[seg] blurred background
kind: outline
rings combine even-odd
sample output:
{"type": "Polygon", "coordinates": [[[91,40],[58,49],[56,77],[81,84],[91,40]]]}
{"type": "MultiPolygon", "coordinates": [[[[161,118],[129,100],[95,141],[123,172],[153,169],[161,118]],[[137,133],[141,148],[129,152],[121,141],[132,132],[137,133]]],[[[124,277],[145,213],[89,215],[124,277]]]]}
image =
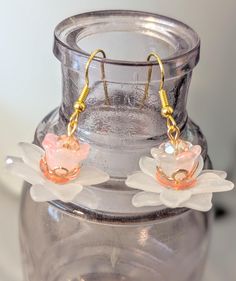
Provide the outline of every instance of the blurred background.
{"type": "MultiPolygon", "coordinates": [[[[236,65],[236,19],[235,15],[236,1],[232,0],[219,1],[211,0],[206,1],[202,0],[195,1],[181,0],[176,1],[152,0],[145,1],[139,0],[121,0],[117,1],[103,0],[74,0],[8,1],[0,0],[0,32],[1,36],[0,53],[0,126],[2,134],[0,140],[0,179],[1,183],[0,196],[0,221],[1,225],[0,238],[0,280],[5,281],[22,280],[18,244],[17,222],[21,181],[16,178],[10,177],[4,173],[2,168],[4,159],[7,154],[17,154],[16,144],[20,141],[32,141],[35,129],[40,120],[50,111],[60,104],[61,96],[61,83],[60,64],[52,54],[53,32],[55,27],[62,19],[78,13],[94,10],[111,9],[127,9],[149,11],[173,17],[186,23],[195,29],[201,37],[201,57],[199,65],[195,69],[188,98],[188,112],[192,119],[200,126],[208,141],[210,156],[216,169],[222,169],[227,171],[231,180],[236,182],[236,162],[235,152],[236,140],[236,128],[234,116],[236,103],[236,85],[235,81],[236,65]]],[[[235,260],[236,256],[236,247],[234,235],[236,231],[235,217],[236,209],[234,202],[236,198],[235,191],[216,198],[216,203],[220,206],[226,207],[226,215],[217,220],[214,227],[212,245],[208,264],[206,272],[205,281],[213,281],[223,280],[232,281],[236,280],[235,260]]]]}

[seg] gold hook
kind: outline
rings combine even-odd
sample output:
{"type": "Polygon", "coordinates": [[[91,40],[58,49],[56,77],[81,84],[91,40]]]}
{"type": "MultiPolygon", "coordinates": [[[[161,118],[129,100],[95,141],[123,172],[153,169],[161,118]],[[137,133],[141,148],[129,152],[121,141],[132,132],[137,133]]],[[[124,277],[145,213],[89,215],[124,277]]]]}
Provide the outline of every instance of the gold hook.
{"type": "MultiPolygon", "coordinates": [[[[96,49],[90,56],[86,64],[85,69],[85,86],[84,86],[78,99],[75,103],[74,106],[74,111],[71,116],[70,119],[67,129],[68,136],[72,136],[74,133],[78,125],[78,121],[80,113],[85,111],[84,110],[86,109],[86,105],[85,102],[87,98],[90,91],[89,84],[89,71],[90,65],[93,60],[98,53],[101,53],[103,56],[103,58],[106,58],[106,55],[104,51],[100,49],[96,49]]],[[[103,83],[105,98],[105,103],[106,105],[110,105],[110,103],[107,88],[107,83],[105,79],[105,72],[104,63],[102,60],[101,65],[101,71],[102,75],[101,80],[102,78],[103,83]]]]}
{"type": "MultiPolygon", "coordinates": [[[[103,55],[103,58],[106,58],[106,56],[105,52],[101,49],[97,49],[91,54],[86,64],[85,71],[85,81],[88,88],[89,86],[89,68],[92,61],[97,54],[100,53],[103,55]]],[[[106,101],[105,104],[110,105],[109,96],[108,97],[107,87],[107,83],[105,79],[105,72],[104,63],[102,60],[101,65],[101,70],[102,76],[101,78],[103,82],[105,97],[106,101]]]]}
{"type": "MultiPolygon", "coordinates": [[[[150,60],[153,56],[157,61],[159,65],[161,72],[161,80],[159,90],[163,89],[164,85],[165,77],[165,72],[163,64],[161,59],[159,55],[153,52],[151,52],[148,56],[147,61],[151,61],[150,60]]],[[[152,67],[151,65],[149,69],[151,70],[149,76],[149,81],[148,81],[150,84],[150,81],[152,73],[152,67]]]]}
{"type": "MultiPolygon", "coordinates": [[[[161,79],[159,89],[160,92],[162,90],[164,86],[165,74],[164,67],[161,59],[159,55],[154,52],[152,52],[148,55],[147,60],[147,61],[151,61],[150,60],[153,56],[157,61],[159,65],[161,73],[161,79]]],[[[150,65],[148,69],[148,75],[147,82],[145,86],[145,90],[144,95],[142,102],[142,108],[144,105],[144,103],[148,96],[148,95],[150,84],[151,79],[152,75],[152,65],[150,65]]]]}
{"type": "MultiPolygon", "coordinates": [[[[147,56],[147,61],[151,61],[150,60],[153,56],[157,61],[159,65],[161,73],[161,79],[158,93],[159,93],[160,98],[162,107],[161,111],[161,115],[165,118],[167,119],[167,134],[172,143],[176,143],[178,141],[180,133],[180,130],[177,125],[175,120],[172,115],[173,113],[173,109],[170,105],[168,99],[166,91],[164,90],[165,72],[163,64],[161,59],[159,55],[154,52],[152,52],[147,56]]],[[[148,71],[148,75],[147,82],[145,86],[145,90],[144,97],[142,103],[142,108],[144,105],[144,103],[148,96],[148,95],[150,84],[152,73],[152,65],[150,65],[148,71]]]]}

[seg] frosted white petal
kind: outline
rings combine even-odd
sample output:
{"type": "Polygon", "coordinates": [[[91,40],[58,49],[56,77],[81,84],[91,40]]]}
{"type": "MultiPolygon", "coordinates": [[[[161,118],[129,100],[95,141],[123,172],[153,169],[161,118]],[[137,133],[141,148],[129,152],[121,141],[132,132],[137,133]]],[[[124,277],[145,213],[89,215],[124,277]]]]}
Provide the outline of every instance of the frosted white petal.
{"type": "Polygon", "coordinates": [[[197,182],[194,188],[191,189],[193,195],[194,194],[207,193],[220,192],[229,191],[233,189],[234,188],[234,184],[232,182],[223,179],[217,175],[213,173],[204,173],[197,178],[197,182]]]}
{"type": "Polygon", "coordinates": [[[138,172],[128,176],[128,177],[125,183],[126,183],[126,185],[132,188],[138,189],[150,192],[159,193],[164,189],[157,181],[150,176],[145,174],[142,172],[138,172]]]}
{"type": "Polygon", "coordinates": [[[81,185],[86,186],[98,184],[108,181],[110,177],[109,176],[109,175],[101,170],[94,167],[86,166],[82,166],[78,177],[74,182],[74,183],[78,183],[77,182],[81,185]]]}
{"type": "Polygon", "coordinates": [[[193,209],[204,212],[209,211],[212,207],[212,193],[207,193],[209,194],[202,194],[194,195],[187,201],[181,204],[181,207],[185,207],[193,209]]]}
{"type": "Polygon", "coordinates": [[[204,161],[202,156],[200,154],[198,166],[194,174],[194,178],[198,176],[199,176],[200,172],[201,173],[204,166],[204,161]]]}
{"type": "Polygon", "coordinates": [[[9,166],[14,163],[23,163],[23,162],[22,158],[13,156],[7,156],[5,160],[6,168],[9,166]]]}
{"type": "Polygon", "coordinates": [[[18,144],[21,149],[22,149],[23,155],[23,161],[29,166],[34,169],[38,171],[40,171],[40,167],[39,166],[41,157],[44,155],[44,150],[38,146],[28,143],[22,142],[18,144]]]}
{"type": "Polygon", "coordinates": [[[173,208],[179,207],[182,203],[188,200],[191,196],[191,191],[187,190],[176,190],[166,189],[161,193],[160,198],[161,202],[168,207],[173,208]]]}
{"type": "Polygon", "coordinates": [[[160,195],[156,193],[148,192],[139,192],[132,198],[132,202],[133,206],[137,207],[150,206],[158,206],[162,205],[162,202],[160,200],[160,195]]]}
{"type": "Polygon", "coordinates": [[[160,153],[163,153],[161,152],[163,151],[158,148],[155,147],[151,149],[151,154],[153,158],[157,159],[159,157],[160,153]]]}
{"type": "Polygon", "coordinates": [[[207,173],[211,173],[215,174],[223,179],[226,179],[227,175],[228,174],[224,171],[216,170],[203,170],[201,173],[201,175],[207,173]]]}
{"type": "Polygon", "coordinates": [[[53,194],[54,194],[57,199],[62,201],[65,202],[71,202],[76,196],[78,194],[82,191],[83,188],[82,185],[81,185],[77,183],[71,183],[60,185],[49,182],[48,181],[45,185],[45,188],[53,194]]]}
{"type": "Polygon", "coordinates": [[[20,177],[31,184],[36,184],[43,183],[44,181],[43,177],[41,176],[39,172],[36,171],[24,163],[20,158],[8,156],[6,160],[6,169],[11,173],[16,175],[20,177]]]}
{"type": "Polygon", "coordinates": [[[46,188],[45,187],[45,186],[37,184],[38,185],[33,185],[30,189],[30,193],[33,200],[37,202],[44,202],[48,201],[55,200],[58,198],[46,188]]]}
{"type": "Polygon", "coordinates": [[[73,202],[77,204],[83,204],[83,205],[88,207],[89,208],[94,209],[98,208],[99,203],[99,199],[94,191],[88,188],[83,188],[83,190],[74,198],[73,202]]]}
{"type": "Polygon", "coordinates": [[[145,157],[141,157],[139,163],[140,168],[142,171],[144,173],[154,178],[155,180],[156,178],[156,160],[152,158],[144,156],[145,157]]]}
{"type": "Polygon", "coordinates": [[[211,172],[207,172],[209,173],[204,173],[200,175],[197,179],[197,180],[201,182],[201,181],[214,180],[221,180],[223,179],[216,174],[211,172]]]}

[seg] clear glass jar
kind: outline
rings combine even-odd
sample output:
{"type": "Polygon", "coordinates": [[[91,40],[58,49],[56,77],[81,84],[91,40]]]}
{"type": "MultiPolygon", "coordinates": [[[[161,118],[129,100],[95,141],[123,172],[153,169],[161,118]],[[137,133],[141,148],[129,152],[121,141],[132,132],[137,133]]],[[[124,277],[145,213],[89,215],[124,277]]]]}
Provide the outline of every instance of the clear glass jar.
{"type": "Polygon", "coordinates": [[[44,203],[36,203],[31,200],[27,183],[22,196],[20,230],[20,237],[25,275],[26,280],[34,281],[73,280],[91,281],[96,280],[120,280],[125,281],[158,280],[195,281],[200,280],[206,256],[209,232],[209,214],[190,210],[184,208],[172,209],[161,207],[148,207],[136,208],[131,205],[131,198],[137,192],[128,188],[124,182],[128,174],[138,169],[139,156],[150,154],[150,148],[156,146],[166,138],[166,124],[160,114],[160,102],[158,94],[160,71],[156,62],[145,62],[147,55],[153,50],[162,56],[166,74],[166,87],[171,105],[175,108],[174,116],[181,130],[181,137],[203,147],[202,154],[205,160],[205,166],[209,168],[211,164],[207,154],[207,144],[199,128],[188,117],[186,109],[187,95],[193,69],[199,59],[200,41],[197,34],[189,27],[178,21],[154,14],[132,11],[98,11],[70,17],[59,24],[55,31],[54,53],[61,62],[63,78],[63,98],[62,105],[44,118],[37,128],[34,142],[40,145],[46,133],[51,132],[58,134],[65,133],[69,117],[73,109],[73,105],[84,85],[84,70],[90,52],[98,48],[105,50],[108,59],[97,58],[92,62],[89,74],[91,91],[86,102],[88,107],[79,120],[79,127],[76,133],[78,137],[91,145],[91,153],[87,163],[107,171],[112,178],[109,182],[84,189],[78,198],[69,204],[58,201],[44,203]],[[150,85],[149,95],[143,104],[144,91],[149,65],[153,65],[153,75],[150,85]],[[106,104],[106,98],[101,77],[101,63],[104,63],[110,105],[106,104]]]}

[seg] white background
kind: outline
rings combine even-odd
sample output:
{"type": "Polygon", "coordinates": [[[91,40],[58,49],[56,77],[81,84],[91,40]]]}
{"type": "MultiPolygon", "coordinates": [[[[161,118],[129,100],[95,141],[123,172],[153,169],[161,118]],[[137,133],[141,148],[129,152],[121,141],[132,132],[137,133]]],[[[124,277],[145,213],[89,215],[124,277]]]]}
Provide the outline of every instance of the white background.
{"type": "MultiPolygon", "coordinates": [[[[186,0],[121,0],[117,1],[107,0],[25,0],[21,1],[17,0],[6,1],[0,0],[0,127],[1,131],[0,146],[0,162],[2,166],[5,154],[14,154],[16,150],[16,143],[22,140],[31,141],[37,124],[46,114],[60,103],[61,95],[60,65],[52,54],[53,32],[55,25],[66,17],[86,11],[102,9],[128,9],[149,11],[173,17],[183,21],[194,28],[202,39],[201,60],[194,73],[190,91],[188,107],[189,115],[199,124],[208,140],[210,155],[216,168],[228,170],[231,179],[236,179],[235,161],[236,131],[235,117],[236,93],[236,0],[200,0],[196,1],[186,0]]],[[[1,236],[0,240],[4,238],[4,244],[7,249],[8,254],[1,258],[3,262],[19,262],[15,253],[16,240],[7,244],[8,234],[1,236]]],[[[19,184],[13,184],[19,180],[13,178],[8,178],[0,168],[0,179],[5,187],[17,194],[19,190],[19,184]]],[[[11,271],[11,276],[18,276],[18,270],[11,271]]],[[[219,255],[218,248],[214,248],[214,255],[219,255]]],[[[212,280],[216,280],[220,273],[217,272],[212,280]]],[[[227,281],[231,281],[230,277],[234,273],[229,273],[227,281]]],[[[16,226],[16,219],[15,214],[12,221],[16,226]]],[[[5,209],[9,205],[0,203],[5,209]]],[[[12,281],[13,279],[0,279],[4,281],[12,281]]],[[[13,228],[9,222],[9,231],[13,228]]],[[[12,238],[17,239],[11,231],[12,238]]]]}

